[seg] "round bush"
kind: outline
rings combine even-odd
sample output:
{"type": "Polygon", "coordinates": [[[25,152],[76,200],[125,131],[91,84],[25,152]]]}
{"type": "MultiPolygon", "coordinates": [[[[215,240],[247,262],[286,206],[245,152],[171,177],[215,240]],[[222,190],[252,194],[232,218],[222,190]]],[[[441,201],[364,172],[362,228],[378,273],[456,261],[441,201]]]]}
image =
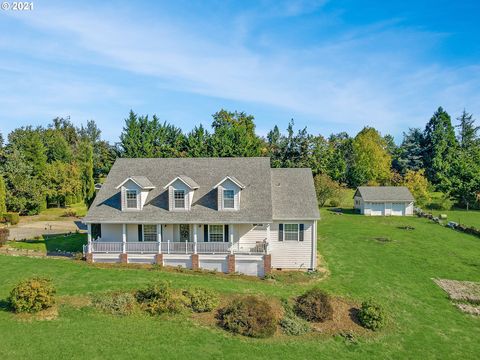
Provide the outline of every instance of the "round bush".
{"type": "Polygon", "coordinates": [[[10,293],[8,301],[13,311],[18,313],[25,312],[29,312],[31,313],[52,307],[55,303],[55,295],[56,291],[50,279],[40,278],[36,277],[36,278],[29,279],[21,282],[15,286],[10,293]]]}
{"type": "Polygon", "coordinates": [[[218,295],[214,292],[210,290],[201,288],[195,288],[184,291],[184,296],[190,300],[190,306],[194,312],[198,312],[199,313],[212,311],[214,309],[218,306],[219,300],[218,295]]]}
{"type": "Polygon", "coordinates": [[[159,281],[161,282],[154,283],[148,286],[145,289],[137,291],[136,296],[137,301],[141,304],[143,309],[152,315],[166,313],[179,313],[183,311],[188,307],[189,303],[188,299],[179,292],[171,288],[170,283],[165,281],[159,281]]]}
{"type": "Polygon", "coordinates": [[[258,298],[254,296],[248,296],[243,298],[237,298],[231,301],[230,304],[219,310],[218,314],[218,318],[221,326],[227,330],[232,332],[251,337],[264,338],[272,336],[276,330],[276,318],[271,306],[266,300],[258,298]]]}
{"type": "Polygon", "coordinates": [[[133,313],[137,307],[137,303],[135,297],[130,293],[115,292],[115,293],[97,295],[93,297],[92,302],[95,307],[101,310],[106,313],[114,315],[128,315],[133,313]]]}
{"type": "Polygon", "coordinates": [[[384,311],[382,307],[378,304],[372,300],[368,300],[362,303],[361,308],[358,314],[358,318],[360,322],[364,327],[375,331],[378,330],[384,326],[386,322],[386,316],[384,311]]]}
{"type": "Polygon", "coordinates": [[[295,313],[299,316],[309,321],[318,321],[322,322],[333,318],[333,309],[330,296],[325,292],[319,289],[315,288],[298,297],[295,304],[295,313]]]}

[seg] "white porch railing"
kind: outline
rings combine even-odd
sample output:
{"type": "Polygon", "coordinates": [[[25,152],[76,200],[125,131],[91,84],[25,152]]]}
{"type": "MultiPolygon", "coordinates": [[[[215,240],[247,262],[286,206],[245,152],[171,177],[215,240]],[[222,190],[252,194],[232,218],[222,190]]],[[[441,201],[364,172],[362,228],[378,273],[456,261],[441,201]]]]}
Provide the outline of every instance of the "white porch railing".
{"type": "MultiPolygon", "coordinates": [[[[227,242],[173,242],[168,241],[160,243],[154,242],[125,242],[125,253],[148,253],[153,254],[157,253],[172,254],[226,254],[230,253],[245,254],[265,254],[267,249],[267,243],[258,244],[253,247],[240,247],[227,242]]],[[[92,253],[123,253],[123,242],[98,242],[94,241],[91,243],[92,253]]],[[[84,253],[88,251],[88,245],[85,245],[84,253]]]]}
{"type": "Polygon", "coordinates": [[[121,253],[122,251],[122,242],[92,242],[92,252],[97,253],[121,253]]]}

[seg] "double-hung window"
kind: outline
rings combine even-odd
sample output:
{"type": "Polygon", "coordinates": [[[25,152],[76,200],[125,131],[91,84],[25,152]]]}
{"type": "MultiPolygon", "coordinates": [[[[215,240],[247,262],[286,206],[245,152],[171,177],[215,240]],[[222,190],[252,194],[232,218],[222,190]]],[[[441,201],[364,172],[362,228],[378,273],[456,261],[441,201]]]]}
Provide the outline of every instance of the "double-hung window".
{"type": "Polygon", "coordinates": [[[223,242],[224,240],[224,229],[223,225],[209,225],[209,241],[212,242],[223,242]]]}
{"type": "Polygon", "coordinates": [[[177,209],[185,209],[185,190],[174,190],[174,208],[177,209]]]}
{"type": "Polygon", "coordinates": [[[299,241],[299,224],[284,224],[284,240],[287,241],[299,241]]]}
{"type": "Polygon", "coordinates": [[[229,189],[225,189],[224,191],[223,189],[223,208],[226,209],[234,209],[235,205],[234,204],[234,190],[229,189]]]}
{"type": "Polygon", "coordinates": [[[143,241],[147,241],[145,242],[152,241],[157,241],[157,225],[143,225],[143,241]]]}
{"type": "Polygon", "coordinates": [[[135,190],[126,190],[126,205],[128,209],[137,209],[138,207],[137,195],[137,191],[135,190]]]}

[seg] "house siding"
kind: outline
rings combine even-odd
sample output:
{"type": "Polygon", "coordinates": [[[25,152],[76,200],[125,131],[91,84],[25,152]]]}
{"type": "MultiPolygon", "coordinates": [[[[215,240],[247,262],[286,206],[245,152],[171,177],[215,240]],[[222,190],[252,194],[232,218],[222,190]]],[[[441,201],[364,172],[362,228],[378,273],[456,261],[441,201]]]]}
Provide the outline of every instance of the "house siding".
{"type": "Polygon", "coordinates": [[[315,260],[316,254],[311,252],[314,251],[316,240],[316,236],[314,229],[315,221],[284,220],[286,221],[274,221],[271,227],[270,242],[270,249],[272,257],[272,268],[293,269],[310,269],[315,268],[315,260]],[[304,241],[278,241],[279,236],[278,231],[280,223],[304,223],[304,241]]]}

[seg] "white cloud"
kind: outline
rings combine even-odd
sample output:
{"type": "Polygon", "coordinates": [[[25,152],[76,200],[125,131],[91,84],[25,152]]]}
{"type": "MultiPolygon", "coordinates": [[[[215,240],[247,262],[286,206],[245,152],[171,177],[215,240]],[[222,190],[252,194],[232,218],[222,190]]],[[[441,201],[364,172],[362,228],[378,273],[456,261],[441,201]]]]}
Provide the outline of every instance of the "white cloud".
{"type": "MultiPolygon", "coordinates": [[[[468,66],[453,68],[418,59],[444,36],[401,27],[394,21],[350,30],[327,40],[323,39],[301,48],[288,48],[273,43],[257,52],[244,40],[263,35],[255,32],[255,19],[243,22],[241,13],[232,23],[238,25],[225,29],[221,40],[216,36],[208,36],[196,27],[171,20],[163,13],[154,23],[149,16],[143,23],[140,16],[131,16],[127,9],[117,9],[115,13],[104,8],[74,10],[56,6],[52,8],[43,7],[33,16],[17,18],[28,26],[51,37],[46,49],[58,49],[68,43],[65,53],[52,54],[42,51],[45,36],[33,42],[40,58],[88,64],[156,79],[162,88],[248,103],[256,103],[279,109],[300,118],[319,119],[323,124],[313,123],[308,127],[324,131],[326,127],[347,128],[355,131],[365,125],[372,125],[384,132],[397,132],[410,126],[421,126],[439,104],[452,111],[465,107],[474,112],[479,112],[480,74],[478,67],[468,66]],[[226,46],[225,39],[231,39],[231,46],[226,46]]],[[[103,78],[82,80],[78,75],[67,86],[58,80],[48,85],[42,84],[42,76],[38,75],[35,83],[48,94],[59,93],[64,98],[84,99],[78,105],[88,102],[90,96],[108,101],[126,94],[103,78]],[[97,91],[89,91],[92,85],[97,91]]],[[[298,2],[275,7],[268,16],[293,16],[317,10],[324,2],[298,2]]],[[[46,101],[44,107],[61,105],[46,101]]],[[[11,111],[14,99],[12,104],[2,103],[11,111]]]]}

